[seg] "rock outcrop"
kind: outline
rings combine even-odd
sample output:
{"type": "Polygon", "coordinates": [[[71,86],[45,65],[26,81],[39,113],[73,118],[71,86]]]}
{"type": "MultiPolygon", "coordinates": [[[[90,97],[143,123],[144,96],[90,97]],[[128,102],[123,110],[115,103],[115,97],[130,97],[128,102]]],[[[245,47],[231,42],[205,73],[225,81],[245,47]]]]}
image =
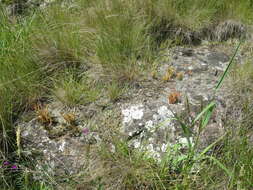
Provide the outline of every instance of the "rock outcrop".
{"type": "MultiPolygon", "coordinates": [[[[201,133],[200,138],[199,150],[204,148],[224,134],[223,121],[226,117],[227,102],[229,96],[225,88],[215,91],[215,86],[229,62],[230,58],[227,54],[216,50],[208,45],[203,45],[198,47],[192,48],[177,47],[172,49],[165,50],[159,63],[156,73],[141,82],[128,92],[123,99],[105,109],[100,106],[86,106],[82,108],[68,109],[50,102],[47,108],[52,120],[48,126],[39,122],[38,118],[20,122],[17,124],[21,129],[21,135],[23,151],[29,154],[39,153],[40,157],[36,157],[37,167],[42,168],[53,175],[74,175],[80,172],[87,162],[86,157],[90,147],[89,145],[98,144],[105,139],[106,125],[111,125],[109,118],[119,123],[119,130],[124,138],[128,141],[129,146],[148,152],[150,156],[155,158],[159,161],[167,150],[175,144],[180,144],[182,148],[187,148],[187,136],[183,131],[175,117],[176,115],[186,123],[190,123],[202,109],[206,105],[212,101],[216,101],[216,107],[211,119],[205,130],[201,133]],[[63,116],[68,113],[75,114],[74,124],[63,116]],[[102,115],[109,110],[111,114],[106,120],[107,124],[101,122],[102,115]],[[93,124],[97,126],[99,130],[92,128],[93,124]]],[[[198,126],[191,126],[190,142],[194,143],[198,132],[198,126]]],[[[240,56],[238,56],[236,61],[241,62],[240,56]]]]}

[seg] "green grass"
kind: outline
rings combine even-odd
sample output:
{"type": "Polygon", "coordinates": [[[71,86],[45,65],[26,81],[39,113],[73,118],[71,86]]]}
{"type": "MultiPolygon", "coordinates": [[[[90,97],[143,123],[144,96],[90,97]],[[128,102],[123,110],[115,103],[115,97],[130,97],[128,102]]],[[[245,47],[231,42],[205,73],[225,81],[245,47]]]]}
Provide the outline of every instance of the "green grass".
{"type": "Polygon", "coordinates": [[[99,156],[94,162],[94,166],[91,166],[91,171],[89,171],[90,176],[87,176],[87,179],[91,178],[91,183],[95,183],[99,185],[104,189],[162,189],[169,184],[169,178],[171,178],[168,173],[169,169],[167,166],[169,160],[164,161],[163,165],[158,164],[155,160],[149,157],[146,153],[136,150],[130,149],[126,142],[117,139],[113,145],[115,147],[113,151],[106,146],[106,145],[99,148],[99,156]]]}
{"type": "MultiPolygon", "coordinates": [[[[147,24],[142,16],[126,4],[116,0],[112,1],[113,2],[101,1],[91,3],[86,15],[83,16],[87,19],[87,25],[91,28],[89,48],[94,50],[94,56],[98,59],[96,59],[103,67],[107,75],[121,81],[131,81],[137,78],[140,71],[140,59],[147,61],[147,63],[151,55],[150,48],[150,38],[147,34],[147,24]]],[[[143,68],[145,65],[142,65],[143,68]]]]}
{"type": "MultiPolygon", "coordinates": [[[[78,0],[75,7],[61,6],[57,3],[42,10],[27,10],[26,15],[20,15],[16,17],[8,17],[2,6],[0,13],[0,138],[0,162],[8,160],[16,160],[15,152],[16,148],[14,123],[24,111],[29,110],[33,104],[42,99],[60,101],[67,106],[85,105],[91,103],[104,96],[109,98],[111,102],[117,102],[133,82],[140,80],[152,70],[160,48],[169,45],[192,43],[187,38],[191,33],[209,29],[221,22],[230,19],[247,24],[252,22],[253,18],[252,8],[253,4],[252,0],[243,0],[239,2],[235,0],[166,0],[114,0],[110,1],[90,0],[78,0]],[[97,64],[102,67],[94,76],[88,74],[87,69],[96,68],[97,64]]],[[[211,157],[198,159],[201,163],[199,172],[192,174],[189,170],[193,167],[189,161],[197,154],[193,151],[181,160],[182,154],[175,149],[173,156],[169,155],[159,164],[147,157],[145,153],[134,151],[128,148],[125,143],[118,140],[114,142],[117,150],[113,155],[106,149],[99,153],[102,161],[109,165],[104,166],[102,174],[97,176],[101,184],[100,188],[111,186],[113,182],[118,181],[119,188],[135,189],[139,187],[153,189],[215,189],[219,188],[236,189],[252,189],[253,173],[253,154],[250,143],[246,136],[250,132],[253,123],[252,100],[251,96],[253,89],[252,83],[253,75],[252,63],[241,66],[236,66],[230,74],[231,82],[231,93],[233,93],[234,103],[231,107],[232,112],[239,106],[242,117],[240,121],[236,118],[226,122],[230,127],[226,137],[216,144],[222,145],[222,149],[211,157]],[[174,163],[173,167],[166,167],[170,163],[174,163]]],[[[14,178],[8,178],[13,174],[0,168],[0,178],[4,183],[2,189],[16,189],[20,183],[20,189],[51,189],[44,184],[36,182],[27,183],[22,169],[14,178]]],[[[213,105],[202,112],[196,120],[202,123],[203,130],[209,119],[213,105]]],[[[187,132],[188,123],[181,126],[187,132]]],[[[23,161],[19,160],[21,166],[23,161]]]]}
{"type": "Polygon", "coordinates": [[[80,80],[76,79],[76,76],[74,76],[65,72],[64,76],[61,76],[57,81],[54,88],[53,87],[52,94],[53,92],[55,98],[60,101],[65,105],[70,106],[81,105],[85,105],[89,103],[91,103],[98,99],[100,95],[100,90],[101,89],[97,88],[96,84],[90,84],[83,76],[80,80]]]}
{"type": "Polygon", "coordinates": [[[115,102],[120,99],[121,95],[125,94],[123,93],[127,91],[127,86],[123,87],[120,86],[117,81],[112,81],[110,85],[109,83],[107,86],[108,95],[109,99],[113,102],[115,102]]]}
{"type": "Polygon", "coordinates": [[[14,25],[8,22],[6,15],[2,12],[0,13],[1,23],[0,35],[1,39],[0,45],[1,47],[0,55],[0,93],[1,97],[0,102],[0,119],[1,123],[0,128],[1,141],[0,144],[2,149],[7,150],[5,144],[9,142],[8,137],[9,137],[8,133],[13,134],[12,124],[17,117],[20,111],[24,110],[25,107],[24,102],[32,102],[40,94],[41,84],[41,79],[43,70],[36,64],[36,60],[33,54],[32,48],[28,42],[32,18],[26,19],[22,24],[14,25]]]}

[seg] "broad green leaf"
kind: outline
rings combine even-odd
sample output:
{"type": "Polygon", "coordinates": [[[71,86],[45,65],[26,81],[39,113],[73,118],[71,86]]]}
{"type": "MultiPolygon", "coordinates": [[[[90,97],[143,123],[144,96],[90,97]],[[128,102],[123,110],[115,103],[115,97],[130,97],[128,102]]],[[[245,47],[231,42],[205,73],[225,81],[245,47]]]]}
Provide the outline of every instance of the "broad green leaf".
{"type": "Polygon", "coordinates": [[[210,119],[212,114],[215,107],[215,105],[211,107],[210,107],[207,111],[203,120],[202,121],[201,125],[201,129],[205,128],[208,123],[210,119]]]}
{"type": "Polygon", "coordinates": [[[211,109],[212,111],[215,106],[215,102],[213,101],[207,105],[197,116],[194,120],[193,123],[193,124],[197,123],[195,122],[198,121],[203,115],[209,111],[209,113],[211,109]]]}

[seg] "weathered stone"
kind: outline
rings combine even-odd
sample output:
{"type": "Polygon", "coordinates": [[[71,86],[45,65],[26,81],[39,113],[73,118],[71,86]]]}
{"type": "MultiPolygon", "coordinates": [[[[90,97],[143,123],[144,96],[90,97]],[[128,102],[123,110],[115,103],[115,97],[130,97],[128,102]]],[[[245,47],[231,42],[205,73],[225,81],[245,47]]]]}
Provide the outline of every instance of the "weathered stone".
{"type": "MultiPolygon", "coordinates": [[[[184,76],[181,81],[173,78],[168,82],[162,84],[163,88],[156,99],[147,97],[148,101],[143,101],[139,98],[137,102],[133,101],[122,106],[123,125],[122,130],[127,135],[130,140],[130,146],[150,152],[150,154],[159,160],[163,154],[163,150],[165,150],[174,144],[178,143],[183,145],[187,144],[186,134],[184,134],[179,124],[175,119],[174,113],[177,115],[183,115],[188,118],[188,121],[192,121],[201,110],[201,105],[206,105],[215,99],[217,105],[216,107],[217,111],[215,111],[209,124],[200,136],[199,149],[203,149],[222,135],[224,134],[224,131],[221,118],[225,113],[225,109],[224,105],[225,99],[225,95],[214,90],[221,73],[219,75],[215,74],[216,70],[224,71],[228,63],[229,59],[226,54],[209,49],[203,45],[202,47],[193,49],[175,48],[169,51],[169,55],[173,58],[167,62],[162,62],[158,70],[161,77],[164,75],[164,70],[167,70],[170,66],[174,68],[175,72],[184,72],[184,76]],[[169,104],[167,96],[175,91],[180,92],[182,101],[181,103],[169,104]],[[187,103],[186,99],[188,99],[190,109],[190,113],[187,113],[187,103]]],[[[198,129],[197,125],[191,129],[192,133],[190,139],[194,142],[198,129]]],[[[184,118],[185,122],[187,118],[184,118]]]]}
{"type": "MultiPolygon", "coordinates": [[[[129,146],[141,150],[149,152],[150,156],[154,157],[159,161],[164,156],[165,152],[176,144],[180,144],[182,148],[187,150],[188,140],[194,145],[199,125],[192,126],[189,130],[189,139],[183,131],[179,123],[175,118],[176,115],[187,124],[191,123],[204,106],[214,100],[216,103],[216,107],[211,118],[209,123],[200,135],[198,150],[201,150],[215,141],[226,132],[223,126],[223,120],[226,119],[227,105],[230,104],[229,99],[228,92],[225,88],[215,91],[215,87],[222,73],[228,64],[229,58],[225,53],[212,49],[207,44],[202,46],[193,48],[176,47],[165,51],[166,59],[159,63],[158,74],[158,79],[151,79],[140,82],[124,94],[122,99],[113,105],[104,97],[91,104],[70,109],[65,108],[62,104],[50,103],[48,109],[55,121],[51,126],[45,127],[35,119],[21,122],[18,124],[21,128],[22,144],[25,152],[39,152],[41,157],[36,158],[38,168],[42,168],[47,165],[48,172],[53,175],[71,175],[79,173],[86,164],[85,158],[86,147],[91,145],[98,144],[102,141],[110,142],[111,126],[115,127],[119,127],[124,137],[120,137],[128,140],[129,146]],[[74,113],[77,121],[75,126],[69,126],[69,123],[61,116],[68,112],[74,113]],[[170,80],[166,81],[161,80],[163,75],[167,72],[169,68],[174,72],[170,80]],[[175,93],[176,91],[180,97],[180,101],[170,102],[168,99],[170,94],[175,93]],[[176,79],[177,73],[183,73],[181,80],[176,79]]],[[[101,80],[98,76],[93,76],[97,81],[101,80]]]]}
{"type": "MultiPolygon", "coordinates": [[[[57,107],[53,104],[48,108],[50,115],[55,118],[55,123],[50,126],[45,126],[45,124],[41,124],[36,118],[28,122],[17,124],[21,127],[21,132],[23,151],[27,153],[31,152],[32,154],[35,152],[38,154],[42,155],[36,158],[37,166],[39,168],[44,168],[43,170],[50,175],[64,176],[76,174],[81,171],[85,164],[85,152],[87,145],[96,143],[100,140],[97,134],[90,131],[84,134],[83,130],[87,127],[85,123],[79,121],[77,126],[69,126],[63,118],[61,112],[67,112],[71,111],[63,108],[57,107]]],[[[78,118],[79,113],[72,110],[78,118]]]]}

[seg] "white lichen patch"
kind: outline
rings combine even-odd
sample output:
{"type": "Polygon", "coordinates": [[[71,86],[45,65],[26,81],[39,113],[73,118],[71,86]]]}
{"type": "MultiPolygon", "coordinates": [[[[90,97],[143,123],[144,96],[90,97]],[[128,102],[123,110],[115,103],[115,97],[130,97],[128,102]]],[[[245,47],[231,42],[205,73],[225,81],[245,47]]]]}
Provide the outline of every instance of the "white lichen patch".
{"type": "MultiPolygon", "coordinates": [[[[131,141],[130,145],[136,149],[138,149],[147,152],[149,157],[153,158],[159,162],[161,160],[161,156],[165,153],[170,145],[166,143],[162,143],[163,139],[158,139],[162,136],[156,134],[161,134],[169,132],[168,135],[174,138],[175,127],[172,121],[174,114],[169,110],[167,106],[161,106],[157,107],[157,109],[150,118],[149,120],[143,120],[143,116],[144,108],[142,105],[135,106],[122,110],[122,113],[124,117],[123,124],[132,126],[131,125],[134,123],[130,122],[134,119],[142,119],[139,123],[133,124],[139,127],[143,125],[144,129],[139,136],[135,139],[131,141]]],[[[128,132],[128,135],[131,136],[133,132],[136,132],[136,130],[128,132]]],[[[137,127],[133,129],[138,129],[137,127]]],[[[168,140],[167,138],[163,140],[168,140]]]]}
{"type": "Polygon", "coordinates": [[[143,105],[139,104],[141,105],[133,105],[128,108],[122,110],[123,119],[123,123],[128,123],[132,121],[133,120],[138,120],[142,119],[142,118],[144,114],[144,112],[143,105]]]}
{"type": "Polygon", "coordinates": [[[157,113],[159,114],[157,115],[153,115],[153,117],[156,122],[159,126],[161,129],[161,127],[163,128],[171,125],[173,123],[171,122],[174,117],[173,113],[165,106],[161,106],[160,108],[159,106],[157,113]]]}
{"type": "Polygon", "coordinates": [[[173,115],[172,111],[171,111],[166,107],[168,106],[162,106],[158,108],[158,111],[157,111],[160,116],[165,117],[173,117],[173,115]]]}
{"type": "MultiPolygon", "coordinates": [[[[179,144],[180,144],[184,147],[188,146],[188,141],[186,137],[179,138],[179,142],[178,140],[179,144]]],[[[192,145],[193,145],[193,138],[191,137],[190,136],[189,140],[192,145]]]]}
{"type": "Polygon", "coordinates": [[[150,144],[146,147],[147,149],[150,153],[154,153],[155,151],[153,145],[154,144],[150,144]]]}
{"type": "Polygon", "coordinates": [[[116,151],[116,149],[115,145],[111,144],[111,149],[110,149],[112,153],[115,153],[116,151]]]}
{"type": "Polygon", "coordinates": [[[156,127],[155,126],[153,121],[151,120],[150,120],[146,122],[145,127],[147,130],[147,131],[152,132],[154,132],[156,127]]]}
{"type": "Polygon", "coordinates": [[[161,152],[166,152],[167,148],[167,144],[162,144],[161,148],[160,146],[161,152]]]}
{"type": "Polygon", "coordinates": [[[170,128],[173,132],[174,126],[172,122],[171,122],[174,117],[173,113],[165,106],[162,106],[158,108],[157,113],[159,114],[154,114],[153,116],[153,120],[151,121],[146,122],[146,124],[145,126],[149,131],[154,132],[156,128],[159,128],[165,131],[166,127],[170,127],[170,128]]]}
{"type": "Polygon", "coordinates": [[[64,151],[66,143],[66,141],[63,141],[59,147],[59,149],[62,153],[64,151]]]}
{"type": "Polygon", "coordinates": [[[136,140],[133,142],[134,149],[135,147],[136,149],[141,147],[141,145],[140,141],[136,140]]]}

